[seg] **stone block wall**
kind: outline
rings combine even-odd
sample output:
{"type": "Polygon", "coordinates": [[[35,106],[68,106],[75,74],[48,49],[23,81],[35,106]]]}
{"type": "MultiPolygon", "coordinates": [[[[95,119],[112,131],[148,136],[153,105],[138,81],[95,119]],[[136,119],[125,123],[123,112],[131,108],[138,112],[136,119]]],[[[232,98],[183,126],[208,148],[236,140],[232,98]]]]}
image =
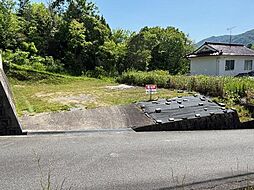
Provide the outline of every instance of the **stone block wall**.
{"type": "Polygon", "coordinates": [[[215,130],[232,129],[236,129],[241,128],[241,124],[238,115],[236,111],[229,111],[231,112],[221,114],[217,114],[205,117],[189,119],[171,122],[169,122],[162,124],[156,124],[147,126],[139,127],[133,127],[133,130],[137,132],[152,131],[177,131],[198,130],[215,130]]]}

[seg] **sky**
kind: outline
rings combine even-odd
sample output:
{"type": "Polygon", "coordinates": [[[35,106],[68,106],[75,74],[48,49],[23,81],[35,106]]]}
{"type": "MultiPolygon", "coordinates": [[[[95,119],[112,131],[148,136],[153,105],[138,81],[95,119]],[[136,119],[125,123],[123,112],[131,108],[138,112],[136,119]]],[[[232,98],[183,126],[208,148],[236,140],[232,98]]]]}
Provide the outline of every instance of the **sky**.
{"type": "Polygon", "coordinates": [[[254,29],[254,0],[92,0],[98,7],[100,12],[106,19],[111,28],[116,29],[125,29],[133,31],[138,31],[145,26],[159,26],[164,27],[171,26],[179,28],[180,30],[189,35],[190,38],[196,42],[208,37],[229,34],[227,28],[236,27],[232,29],[232,34],[238,34],[254,29]]]}

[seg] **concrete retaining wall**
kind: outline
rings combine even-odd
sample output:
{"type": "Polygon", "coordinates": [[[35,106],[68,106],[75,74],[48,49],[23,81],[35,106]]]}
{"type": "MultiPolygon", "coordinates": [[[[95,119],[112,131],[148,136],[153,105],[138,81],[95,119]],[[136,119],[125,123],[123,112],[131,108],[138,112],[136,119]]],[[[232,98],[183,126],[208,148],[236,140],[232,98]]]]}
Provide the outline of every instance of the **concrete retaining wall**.
{"type": "Polygon", "coordinates": [[[0,68],[0,135],[18,135],[22,134],[22,131],[21,126],[18,120],[15,108],[13,101],[11,92],[9,86],[7,78],[4,72],[0,68]]]}

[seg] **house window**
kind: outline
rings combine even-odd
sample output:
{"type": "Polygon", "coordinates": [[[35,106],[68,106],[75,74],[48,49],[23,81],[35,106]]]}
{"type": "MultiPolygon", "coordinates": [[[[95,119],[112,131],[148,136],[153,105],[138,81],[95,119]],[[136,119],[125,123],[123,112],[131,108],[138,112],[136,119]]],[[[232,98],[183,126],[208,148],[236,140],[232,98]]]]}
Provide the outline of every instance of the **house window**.
{"type": "Polygon", "coordinates": [[[226,71],[234,70],[235,60],[226,60],[225,68],[225,72],[226,71]]]}
{"type": "Polygon", "coordinates": [[[244,65],[244,70],[252,70],[253,66],[252,67],[253,63],[253,60],[245,60],[244,65]]]}

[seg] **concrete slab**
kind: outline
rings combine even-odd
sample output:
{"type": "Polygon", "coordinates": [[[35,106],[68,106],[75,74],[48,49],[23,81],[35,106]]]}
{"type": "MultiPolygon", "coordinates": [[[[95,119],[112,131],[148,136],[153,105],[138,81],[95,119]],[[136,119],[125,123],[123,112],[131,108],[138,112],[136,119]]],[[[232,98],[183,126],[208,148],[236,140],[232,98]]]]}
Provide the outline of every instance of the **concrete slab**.
{"type": "Polygon", "coordinates": [[[125,128],[138,127],[146,125],[151,125],[155,123],[152,120],[146,117],[141,110],[140,111],[136,105],[129,105],[125,106],[119,106],[105,107],[94,109],[89,109],[85,110],[81,109],[77,109],[70,111],[61,112],[53,113],[44,113],[33,116],[24,116],[20,119],[23,126],[24,130],[35,131],[43,131],[47,130],[52,131],[57,131],[80,130],[87,130],[110,129],[120,129],[125,128]]]}

